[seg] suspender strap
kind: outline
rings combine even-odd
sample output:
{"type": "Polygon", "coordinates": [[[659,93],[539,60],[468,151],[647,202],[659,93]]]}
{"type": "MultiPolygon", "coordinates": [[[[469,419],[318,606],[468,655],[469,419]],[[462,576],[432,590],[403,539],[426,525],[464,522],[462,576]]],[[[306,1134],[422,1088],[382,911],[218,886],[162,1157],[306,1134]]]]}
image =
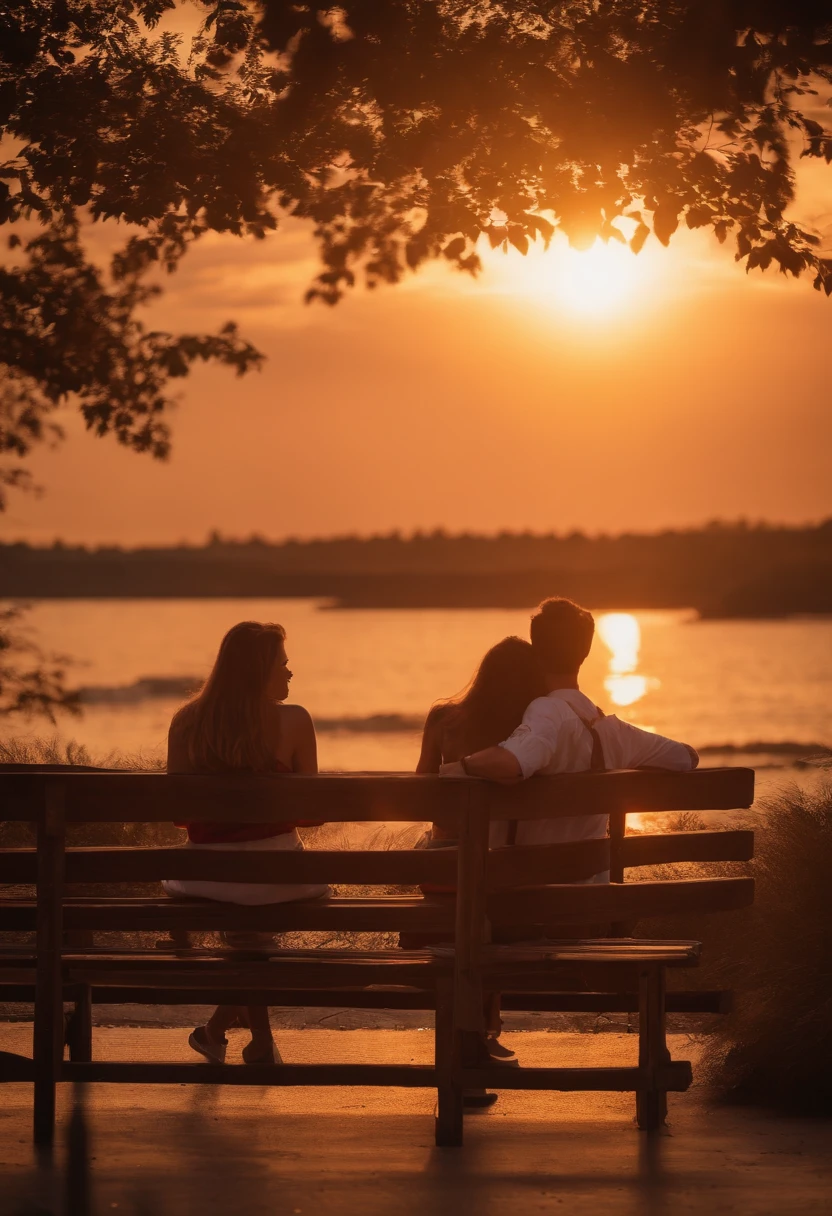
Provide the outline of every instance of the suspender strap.
{"type": "MultiPolygon", "coordinates": [[[[591,734],[592,740],[592,750],[590,767],[590,771],[595,772],[606,772],[606,765],[602,742],[595,725],[590,723],[578,715],[577,715],[585,728],[591,734]]],[[[600,710],[598,716],[603,716],[600,710]]]]}

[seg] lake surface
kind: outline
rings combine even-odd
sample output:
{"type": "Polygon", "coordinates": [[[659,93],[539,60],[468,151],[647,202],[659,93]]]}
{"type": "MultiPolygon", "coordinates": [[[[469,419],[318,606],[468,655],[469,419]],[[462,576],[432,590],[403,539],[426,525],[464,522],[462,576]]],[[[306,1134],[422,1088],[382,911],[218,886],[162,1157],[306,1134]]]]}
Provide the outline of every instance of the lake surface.
{"type": "MultiPolygon", "coordinates": [[[[85,744],[97,759],[115,751],[162,755],[169,719],[189,688],[207,675],[223,633],[240,619],[279,621],[287,630],[287,649],[294,674],[291,699],[307,706],[318,724],[321,767],[346,770],[412,770],[418,757],[421,722],[434,700],[454,695],[467,683],[486,648],[509,633],[528,637],[529,610],[381,610],[329,611],[319,602],[296,600],[97,600],[36,601],[27,617],[32,634],[43,648],[73,656],[72,683],[86,688],[83,718],[61,718],[56,728],[9,719],[2,733],[13,736],[53,734],[85,744]]],[[[796,775],[794,765],[817,746],[832,744],[832,620],[697,622],[688,612],[597,613],[598,635],[582,676],[585,691],[605,709],[639,725],[687,741],[705,752],[702,763],[749,763],[765,771],[796,775]]]]}

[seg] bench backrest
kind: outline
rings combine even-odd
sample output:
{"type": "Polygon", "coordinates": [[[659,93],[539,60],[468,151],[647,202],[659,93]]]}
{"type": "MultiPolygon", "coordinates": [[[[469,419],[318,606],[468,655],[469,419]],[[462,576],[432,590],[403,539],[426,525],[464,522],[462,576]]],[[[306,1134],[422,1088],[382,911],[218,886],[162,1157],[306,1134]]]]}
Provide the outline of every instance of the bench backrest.
{"type": "Polygon", "coordinates": [[[0,850],[0,883],[34,883],[48,873],[60,874],[60,883],[154,882],[164,878],[281,883],[333,883],[362,886],[457,885],[470,903],[472,883],[479,893],[475,903],[496,925],[602,920],[624,921],[655,914],[736,908],[752,902],[753,880],[739,877],[624,883],[624,868],[690,862],[747,861],[753,854],[753,833],[745,830],[624,834],[627,814],[661,811],[718,811],[746,808],[753,802],[754,776],[750,769],[704,769],[682,774],[646,770],[539,777],[510,788],[480,781],[400,774],[190,776],[175,774],[65,770],[17,767],[0,771],[0,818],[38,825],[40,858],[35,850],[0,850]],[[197,820],[259,822],[312,819],[330,822],[406,822],[439,820],[459,834],[459,850],[311,850],[301,853],[135,848],[64,849],[66,824],[96,822],[151,823],[197,820]],[[611,834],[606,839],[545,846],[487,849],[488,823],[493,820],[569,817],[609,814],[611,834]],[[608,869],[613,883],[568,886],[608,869]],[[60,853],[60,866],[44,867],[45,848],[60,853]]]}

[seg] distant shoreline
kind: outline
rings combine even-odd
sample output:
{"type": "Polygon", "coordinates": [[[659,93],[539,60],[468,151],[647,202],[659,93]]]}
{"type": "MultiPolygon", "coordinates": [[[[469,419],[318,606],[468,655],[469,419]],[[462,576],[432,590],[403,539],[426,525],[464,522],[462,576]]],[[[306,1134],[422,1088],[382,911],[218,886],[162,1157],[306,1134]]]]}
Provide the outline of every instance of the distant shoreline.
{"type": "MultiPolygon", "coordinates": [[[[384,595],[364,592],[339,596],[284,586],[242,591],[230,588],[212,592],[181,589],[170,591],[133,589],[120,591],[79,589],[53,590],[7,591],[0,583],[0,600],[21,602],[98,600],[103,601],[178,601],[290,599],[317,600],[319,611],[344,612],[371,610],[400,611],[416,610],[437,611],[520,610],[531,612],[549,594],[568,594],[560,585],[550,586],[532,598],[511,594],[498,597],[432,595],[424,593],[384,595]]],[[[640,612],[659,611],[690,612],[692,623],[715,621],[744,621],[828,620],[832,615],[832,607],[807,603],[795,608],[779,611],[760,604],[721,610],[714,607],[702,608],[690,603],[659,599],[631,602],[614,597],[609,599],[581,596],[572,591],[570,597],[589,606],[595,612],[640,612]]]]}
{"type": "Polygon", "coordinates": [[[832,615],[832,521],[805,528],[713,524],[699,530],[618,536],[503,534],[492,537],[438,533],[403,538],[397,535],[272,544],[256,539],[243,543],[215,538],[204,546],[134,549],[0,544],[0,595],[6,599],[216,599],[290,598],[319,599],[327,610],[382,609],[529,609],[551,595],[563,595],[599,610],[691,610],[704,619],[781,619],[796,615],[832,615]]]}

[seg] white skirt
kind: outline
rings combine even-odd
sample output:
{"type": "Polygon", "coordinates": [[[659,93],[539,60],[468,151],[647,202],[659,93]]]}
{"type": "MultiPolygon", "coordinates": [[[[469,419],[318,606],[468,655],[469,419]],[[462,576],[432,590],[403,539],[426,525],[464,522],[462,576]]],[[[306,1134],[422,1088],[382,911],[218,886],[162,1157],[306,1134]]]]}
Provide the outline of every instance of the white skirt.
{"type": "MultiPolygon", "coordinates": [[[[168,895],[177,898],[186,897],[199,898],[244,905],[263,905],[309,899],[327,895],[330,889],[324,884],[256,884],[194,880],[163,880],[162,887],[168,895]]],[[[201,844],[189,841],[183,847],[215,850],[254,851],[303,851],[303,844],[295,828],[291,832],[268,838],[247,841],[201,844]]]]}

